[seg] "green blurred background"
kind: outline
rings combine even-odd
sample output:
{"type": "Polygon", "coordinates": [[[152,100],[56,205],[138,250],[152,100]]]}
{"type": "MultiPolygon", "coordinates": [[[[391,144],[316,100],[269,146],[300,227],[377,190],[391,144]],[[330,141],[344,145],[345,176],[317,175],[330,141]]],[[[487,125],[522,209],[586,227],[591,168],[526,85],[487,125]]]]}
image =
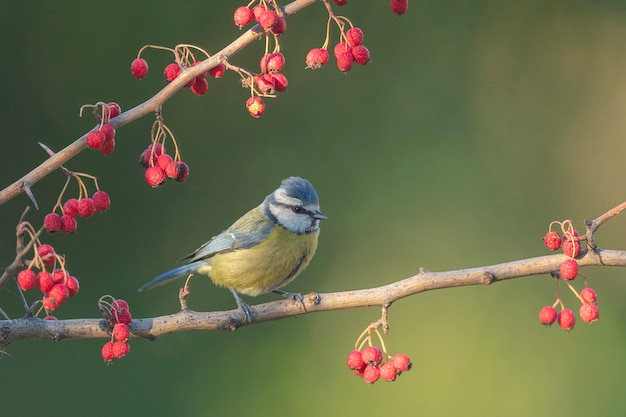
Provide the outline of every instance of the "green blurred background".
{"type": "MultiPolygon", "coordinates": [[[[316,259],[287,290],[328,292],[379,286],[417,273],[419,266],[438,271],[480,266],[546,254],[540,240],[551,220],[573,219],[578,227],[624,200],[623,188],[626,121],[626,4],[622,1],[411,1],[408,13],[397,19],[385,1],[352,1],[339,11],[363,29],[373,61],[344,75],[330,64],[319,71],[303,70],[306,51],[323,43],[326,20],[324,5],[316,4],[288,19],[288,30],[281,39],[290,91],[269,102],[263,118],[251,119],[244,107],[246,95],[233,73],[212,82],[205,98],[182,91],[164,106],[165,121],[176,134],[192,173],[187,182],[150,190],[136,161],[149,142],[150,116],[119,129],[116,152],[105,158],[93,151],[82,153],[66,167],[94,174],[113,200],[111,211],[80,222],[76,235],[44,237],[67,257],[69,270],[81,280],[81,294],[57,311],[60,318],[98,317],[96,300],[105,293],[129,300],[134,317],[149,317],[178,311],[177,284],[138,294],[135,288],[162,271],[257,204],[288,175],[303,175],[316,185],[326,215],[316,259]]],[[[107,367],[99,356],[104,340],[20,341],[8,347],[9,356],[0,360],[2,414],[15,416],[154,415],[198,416],[281,415],[577,416],[626,414],[623,392],[626,381],[626,285],[621,268],[585,268],[583,272],[599,295],[601,320],[591,325],[580,322],[571,333],[538,325],[538,309],[554,300],[553,281],[545,275],[484,287],[472,287],[426,293],[396,302],[390,311],[391,331],[386,340],[391,353],[405,352],[413,358],[414,369],[394,383],[365,384],[348,371],[344,361],[361,329],[380,316],[377,308],[315,314],[243,328],[236,332],[192,332],[167,335],[154,342],[132,339],[130,356],[107,367]]],[[[91,117],[77,118],[81,104],[115,100],[126,110],[144,101],[164,85],[160,72],[172,57],[153,50],[144,54],[152,69],[146,80],[136,81],[127,68],[141,45],[195,43],[215,53],[239,34],[231,19],[238,2],[112,2],[3,2],[0,18],[1,187],[8,185],[46,158],[37,141],[58,150],[94,126],[91,117]]],[[[28,200],[23,194],[0,208],[0,266],[14,258],[14,227],[28,200]]],[[[231,294],[197,278],[189,307],[203,311],[235,308],[231,294]]],[[[30,213],[29,220],[38,225],[63,185],[64,175],[56,171],[33,188],[43,211],[30,213]]],[[[602,248],[625,248],[626,219],[617,217],[599,231],[597,241],[602,248]]],[[[255,70],[264,45],[258,41],[231,62],[255,70]]],[[[12,285],[0,295],[0,306],[14,318],[23,313],[12,285]]],[[[577,310],[575,297],[565,293],[567,306],[577,310]]],[[[247,300],[254,303],[276,299],[270,295],[247,300]]]]}

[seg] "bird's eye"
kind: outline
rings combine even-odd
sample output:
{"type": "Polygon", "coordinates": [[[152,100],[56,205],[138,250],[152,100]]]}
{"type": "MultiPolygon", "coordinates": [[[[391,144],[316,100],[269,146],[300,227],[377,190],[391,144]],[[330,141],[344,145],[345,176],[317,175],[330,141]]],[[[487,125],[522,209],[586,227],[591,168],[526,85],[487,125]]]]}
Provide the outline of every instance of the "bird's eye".
{"type": "Polygon", "coordinates": [[[292,211],[295,213],[300,214],[304,212],[304,211],[303,207],[299,206],[292,206],[292,211]]]}

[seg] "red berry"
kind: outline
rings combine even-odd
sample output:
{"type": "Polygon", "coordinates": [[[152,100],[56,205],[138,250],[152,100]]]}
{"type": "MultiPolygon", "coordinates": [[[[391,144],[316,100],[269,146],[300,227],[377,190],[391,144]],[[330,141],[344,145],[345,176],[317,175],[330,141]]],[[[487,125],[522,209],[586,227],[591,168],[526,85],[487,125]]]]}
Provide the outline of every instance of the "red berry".
{"type": "Polygon", "coordinates": [[[574,327],[575,323],[575,317],[571,309],[564,309],[559,312],[558,316],[558,320],[559,326],[565,330],[570,330],[574,327]]]}
{"type": "Polygon", "coordinates": [[[377,365],[381,363],[382,359],[382,351],[378,348],[374,346],[368,346],[363,349],[362,354],[362,360],[368,364],[377,365]]]}
{"type": "Polygon", "coordinates": [[[115,137],[116,132],[114,128],[108,123],[104,123],[99,129],[104,135],[105,137],[105,141],[114,139],[115,137]]]}
{"type": "Polygon", "coordinates": [[[361,369],[354,369],[353,372],[356,376],[361,377],[363,377],[365,368],[365,366],[361,369]]]}
{"type": "Polygon", "coordinates": [[[122,299],[117,299],[112,302],[111,307],[111,313],[118,312],[129,309],[129,305],[128,302],[122,299]]]}
{"type": "Polygon", "coordinates": [[[403,14],[407,11],[408,7],[408,0],[390,0],[390,7],[393,12],[398,15],[402,15],[403,14]]]}
{"type": "Polygon", "coordinates": [[[154,188],[159,186],[165,181],[166,177],[164,170],[158,166],[151,166],[146,169],[145,173],[145,177],[146,181],[150,186],[154,188]]]}
{"type": "Polygon", "coordinates": [[[262,74],[262,75],[255,77],[255,82],[257,87],[262,94],[273,94],[275,87],[275,82],[273,77],[269,74],[262,74]]]}
{"type": "Polygon", "coordinates": [[[351,46],[346,42],[341,42],[337,44],[336,44],[334,48],[334,56],[337,58],[343,54],[347,53],[351,53],[351,46]]]}
{"type": "Polygon", "coordinates": [[[580,292],[580,297],[587,303],[595,303],[597,298],[595,291],[592,288],[586,287],[580,292]]]}
{"type": "Polygon", "coordinates": [[[44,297],[45,300],[47,296],[47,306],[44,300],[44,307],[48,310],[54,310],[66,301],[69,296],[69,291],[67,287],[63,284],[55,284],[50,290],[44,297]]]}
{"type": "Polygon", "coordinates": [[[107,362],[112,362],[115,357],[113,351],[114,342],[110,341],[106,342],[102,348],[101,353],[103,359],[107,362]]]}
{"type": "Polygon", "coordinates": [[[38,256],[39,256],[43,262],[45,266],[52,266],[55,262],[55,250],[51,245],[47,244],[43,244],[37,247],[38,256]]]}
{"type": "Polygon", "coordinates": [[[279,35],[285,32],[286,30],[287,24],[286,19],[282,16],[278,16],[278,19],[273,28],[271,28],[270,32],[275,35],[279,35]]]}
{"type": "Polygon", "coordinates": [[[258,23],[261,15],[263,12],[267,10],[267,8],[265,4],[264,3],[260,3],[252,9],[253,15],[256,22],[258,23]]]}
{"type": "MultiPolygon", "coordinates": [[[[206,78],[208,74],[208,71],[205,71],[201,73],[196,77],[196,79],[201,78],[206,78]]],[[[203,62],[201,61],[195,61],[194,63],[193,61],[192,67],[199,65],[203,62]]]]}
{"type": "Polygon", "coordinates": [[[328,50],[321,48],[315,48],[310,50],[307,54],[306,59],[307,68],[317,69],[324,65],[328,62],[329,57],[328,50]]]}
{"type": "Polygon", "coordinates": [[[69,216],[74,217],[78,215],[78,200],[74,198],[71,198],[66,201],[63,206],[63,212],[64,214],[69,216]]]}
{"type": "Polygon", "coordinates": [[[260,62],[260,66],[261,72],[265,73],[270,72],[270,73],[277,72],[281,71],[285,63],[285,59],[283,53],[277,52],[279,53],[274,53],[266,54],[261,58],[260,62]]]}
{"type": "Polygon", "coordinates": [[[166,170],[168,165],[173,161],[172,157],[168,154],[161,154],[157,159],[157,164],[161,169],[166,170]]]}
{"type": "Polygon", "coordinates": [[[333,0],[336,5],[341,6],[342,6],[348,3],[348,0],[333,0]]]}
{"type": "Polygon", "coordinates": [[[392,362],[395,368],[398,372],[399,373],[403,372],[408,371],[412,368],[412,363],[408,355],[404,354],[397,354],[392,358],[392,362]]]}
{"type": "Polygon", "coordinates": [[[128,310],[124,310],[115,315],[115,322],[117,323],[121,323],[130,324],[132,320],[132,316],[130,312],[128,310]]]}
{"type": "Polygon", "coordinates": [[[562,241],[561,237],[559,233],[554,231],[551,231],[546,233],[546,234],[542,239],[546,248],[550,250],[558,250],[561,246],[562,241]]]}
{"type": "Polygon", "coordinates": [[[41,271],[36,275],[37,283],[38,287],[41,293],[46,293],[52,289],[55,284],[53,280],[52,275],[46,271],[41,271]]]}
{"type": "Polygon", "coordinates": [[[246,107],[248,111],[253,117],[258,118],[264,113],[265,108],[265,104],[262,98],[257,96],[255,96],[247,99],[246,103],[246,107]]]}
{"type": "Polygon", "coordinates": [[[165,80],[169,82],[173,81],[175,79],[179,76],[182,71],[181,67],[176,63],[169,63],[165,68],[163,74],[165,80]]]}
{"type": "Polygon", "coordinates": [[[35,273],[30,269],[26,269],[19,272],[17,277],[17,281],[19,286],[22,290],[27,291],[33,288],[37,285],[37,279],[35,273]]]}
{"type": "Polygon", "coordinates": [[[591,323],[595,321],[599,318],[599,313],[597,305],[594,303],[583,303],[580,308],[579,313],[582,320],[588,323],[591,323]]]}
{"type": "Polygon", "coordinates": [[[219,64],[208,71],[211,76],[215,79],[221,78],[225,72],[225,67],[223,64],[219,64]]]}
{"type": "Polygon", "coordinates": [[[357,45],[351,49],[351,52],[354,59],[358,64],[365,65],[369,62],[370,58],[370,53],[368,49],[368,48],[363,45],[357,45]]]}
{"type": "Polygon", "coordinates": [[[95,209],[93,200],[89,197],[85,197],[81,199],[80,199],[78,203],[78,211],[80,216],[84,218],[87,218],[91,216],[95,213],[95,209]]]}
{"type": "Polygon", "coordinates": [[[271,10],[265,10],[260,14],[258,18],[258,22],[264,30],[267,30],[275,27],[278,22],[278,16],[275,11],[271,10]]]}
{"type": "Polygon", "coordinates": [[[168,165],[166,169],[165,168],[166,175],[167,177],[172,179],[176,178],[177,174],[176,165],[176,161],[172,160],[168,165]]]}
{"type": "Polygon", "coordinates": [[[119,323],[114,325],[113,332],[113,336],[116,340],[124,342],[128,340],[130,336],[130,332],[128,328],[128,325],[124,323],[119,323]]]}
{"type": "Polygon", "coordinates": [[[112,118],[116,117],[121,114],[121,107],[118,103],[114,102],[109,102],[108,104],[107,102],[108,114],[108,118],[112,118]]]}
{"type": "Polygon", "coordinates": [[[364,35],[361,29],[357,27],[354,27],[350,29],[345,33],[347,43],[352,47],[362,44],[364,36],[364,35]]]}
{"type": "Polygon", "coordinates": [[[159,156],[164,152],[163,145],[159,142],[150,144],[140,155],[139,164],[145,168],[156,165],[159,156]]]}
{"type": "Polygon", "coordinates": [[[396,369],[392,362],[384,362],[380,367],[380,377],[384,380],[390,382],[394,381],[396,378],[398,374],[396,369]]]}
{"type": "Polygon", "coordinates": [[[73,297],[77,295],[79,291],[80,287],[78,279],[73,276],[69,276],[65,282],[65,284],[67,287],[69,291],[69,297],[73,297]]]}
{"type": "Polygon", "coordinates": [[[288,80],[286,76],[284,74],[280,73],[272,73],[271,75],[274,80],[274,83],[275,91],[279,92],[283,92],[287,89],[288,85],[288,80]]]}
{"type": "Polygon", "coordinates": [[[43,317],[43,320],[51,321],[55,321],[58,320],[57,317],[50,315],[46,315],[48,316],[43,317]]]}
{"type": "Polygon", "coordinates": [[[574,259],[566,259],[560,266],[560,275],[562,279],[569,280],[573,280],[577,276],[579,267],[578,262],[574,259]]]}
{"type": "Polygon", "coordinates": [[[111,204],[110,197],[106,192],[102,191],[96,191],[92,196],[94,207],[96,211],[104,211],[108,210],[111,204]]]}
{"type": "Polygon", "coordinates": [[[134,77],[138,79],[144,78],[147,75],[148,71],[148,66],[147,62],[143,59],[141,58],[137,58],[132,61],[131,66],[131,72],[134,77]]]}
{"type": "Polygon", "coordinates": [[[380,370],[377,365],[367,365],[364,370],[363,373],[363,378],[366,383],[374,384],[380,377],[380,370]]]}
{"type": "Polygon", "coordinates": [[[562,246],[562,250],[565,255],[569,257],[576,258],[579,254],[581,249],[580,242],[576,240],[572,240],[567,238],[563,240],[562,246]]]}
{"type": "Polygon", "coordinates": [[[70,277],[69,273],[65,270],[61,268],[56,268],[52,273],[52,278],[55,284],[61,283],[65,283],[66,279],[70,277]]]}
{"type": "Polygon", "coordinates": [[[61,217],[58,214],[54,213],[50,213],[45,216],[44,221],[44,227],[49,233],[53,233],[61,230],[62,225],[61,221],[61,217]]]}
{"type": "Polygon", "coordinates": [[[88,133],[88,134],[86,138],[86,145],[91,149],[98,149],[102,146],[105,141],[105,137],[103,133],[101,131],[97,130],[93,130],[88,133]]]}
{"type": "Polygon", "coordinates": [[[191,87],[191,91],[195,94],[199,96],[201,96],[207,93],[209,87],[208,83],[206,79],[202,77],[196,77],[191,87]]]}
{"type": "Polygon", "coordinates": [[[120,341],[116,341],[113,345],[113,354],[114,358],[119,359],[120,359],[126,355],[130,350],[130,346],[128,343],[120,341]]]}
{"type": "Polygon", "coordinates": [[[176,174],[174,178],[177,182],[181,182],[185,181],[189,174],[189,169],[188,165],[184,162],[183,161],[180,161],[176,162],[175,167],[176,174]]]}
{"type": "Polygon", "coordinates": [[[352,69],[354,62],[354,58],[352,54],[350,53],[344,53],[337,57],[337,66],[339,70],[343,72],[347,72],[352,69]]]}
{"type": "Polygon", "coordinates": [[[110,155],[115,149],[115,140],[112,138],[107,138],[102,145],[98,150],[102,155],[110,155]]]}
{"type": "Polygon", "coordinates": [[[77,228],[77,222],[75,218],[75,217],[66,214],[62,216],[61,215],[62,229],[63,233],[68,234],[75,232],[77,228]]]}
{"type": "Polygon", "coordinates": [[[361,351],[356,350],[354,350],[348,355],[347,360],[348,367],[352,370],[356,370],[360,369],[361,370],[365,368],[366,364],[363,360],[361,351]]]}
{"type": "Polygon", "coordinates": [[[555,308],[551,306],[545,306],[540,310],[539,317],[540,323],[548,326],[552,324],[556,321],[558,314],[555,308]]]}
{"type": "Polygon", "coordinates": [[[245,6],[240,6],[235,10],[234,15],[234,22],[240,29],[251,22],[254,16],[254,15],[251,9],[245,6]]]}

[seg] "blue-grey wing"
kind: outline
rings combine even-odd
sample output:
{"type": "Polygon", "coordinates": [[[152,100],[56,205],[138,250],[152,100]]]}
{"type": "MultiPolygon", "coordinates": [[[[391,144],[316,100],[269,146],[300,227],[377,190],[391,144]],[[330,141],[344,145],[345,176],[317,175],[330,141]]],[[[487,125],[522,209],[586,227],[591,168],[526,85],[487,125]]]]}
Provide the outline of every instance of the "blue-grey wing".
{"type": "Polygon", "coordinates": [[[257,207],[247,213],[234,223],[231,227],[214,237],[192,253],[182,259],[188,262],[192,262],[208,258],[216,254],[240,249],[244,249],[252,247],[260,243],[267,237],[274,227],[274,223],[264,213],[261,207],[257,207]]]}

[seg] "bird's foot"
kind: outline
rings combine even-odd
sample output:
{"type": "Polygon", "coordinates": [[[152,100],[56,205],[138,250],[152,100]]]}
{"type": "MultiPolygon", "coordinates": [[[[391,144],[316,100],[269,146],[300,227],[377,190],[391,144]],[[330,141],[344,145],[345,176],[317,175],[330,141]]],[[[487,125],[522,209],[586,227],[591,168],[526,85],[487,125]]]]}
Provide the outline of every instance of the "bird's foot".
{"type": "Polygon", "coordinates": [[[282,296],[283,297],[287,299],[291,299],[294,302],[299,302],[305,312],[306,308],[304,303],[302,294],[298,293],[293,293],[280,290],[273,290],[272,292],[282,296]]]}
{"type": "Polygon", "coordinates": [[[239,309],[242,313],[244,315],[245,319],[244,323],[248,324],[252,324],[252,318],[255,313],[255,310],[241,299],[235,290],[231,288],[229,289],[235,298],[237,304],[239,309]]]}

